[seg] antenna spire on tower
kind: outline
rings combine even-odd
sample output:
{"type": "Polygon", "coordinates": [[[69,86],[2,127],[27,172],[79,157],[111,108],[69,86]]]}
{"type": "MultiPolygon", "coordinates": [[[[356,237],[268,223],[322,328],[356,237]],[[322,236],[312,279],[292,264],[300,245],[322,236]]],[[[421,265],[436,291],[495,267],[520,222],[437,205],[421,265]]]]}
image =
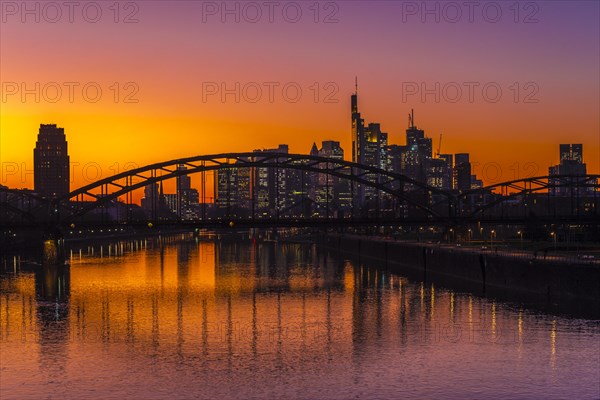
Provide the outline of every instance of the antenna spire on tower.
{"type": "Polygon", "coordinates": [[[358,93],[358,78],[359,77],[355,76],[355,95],[359,94],[358,93]]]}

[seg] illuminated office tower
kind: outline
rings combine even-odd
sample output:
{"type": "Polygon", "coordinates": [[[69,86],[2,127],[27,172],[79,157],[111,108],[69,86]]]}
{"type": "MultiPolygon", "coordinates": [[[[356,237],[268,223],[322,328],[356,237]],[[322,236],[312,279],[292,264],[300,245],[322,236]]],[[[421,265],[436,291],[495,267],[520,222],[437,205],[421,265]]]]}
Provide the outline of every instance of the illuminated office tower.
{"type": "MultiPolygon", "coordinates": [[[[274,212],[283,211],[288,203],[288,198],[286,168],[255,167],[252,173],[252,195],[255,206],[256,215],[260,217],[272,217],[274,212]]],[[[289,150],[288,145],[282,144],[277,148],[271,149],[255,150],[255,152],[260,152],[288,154],[289,150]]],[[[256,157],[258,161],[261,157],[256,157]]]]}
{"type": "MultiPolygon", "coordinates": [[[[387,169],[387,155],[388,137],[387,133],[381,131],[380,123],[370,123],[367,127],[358,110],[358,84],[354,93],[351,97],[351,117],[352,161],[359,164],[383,169],[387,169]]],[[[357,185],[356,193],[359,207],[364,205],[365,201],[370,199],[374,200],[377,195],[376,190],[371,187],[362,185],[357,185]]],[[[366,179],[376,182],[379,178],[377,174],[367,174],[366,179]]]]}
{"type": "Polygon", "coordinates": [[[558,196],[567,196],[588,193],[593,193],[593,188],[584,186],[576,187],[565,184],[570,183],[583,182],[585,178],[573,176],[582,176],[587,174],[587,167],[583,160],[583,144],[560,144],[559,148],[560,154],[560,160],[559,164],[549,167],[550,184],[552,185],[549,190],[551,195],[558,196]],[[556,177],[562,174],[562,178],[556,177]]]}
{"type": "MultiPolygon", "coordinates": [[[[186,220],[194,219],[196,217],[195,210],[199,202],[199,194],[197,190],[191,187],[191,177],[188,175],[182,175],[177,177],[177,184],[176,193],[177,203],[176,212],[179,218],[186,220]]],[[[184,165],[179,165],[177,168],[178,171],[186,171],[187,167],[184,165]]]]}

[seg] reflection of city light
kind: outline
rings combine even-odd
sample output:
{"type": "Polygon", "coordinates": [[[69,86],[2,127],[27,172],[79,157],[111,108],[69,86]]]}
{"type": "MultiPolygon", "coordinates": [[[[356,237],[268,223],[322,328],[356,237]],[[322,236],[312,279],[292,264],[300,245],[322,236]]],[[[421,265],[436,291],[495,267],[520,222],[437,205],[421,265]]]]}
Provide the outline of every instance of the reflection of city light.
{"type": "Polygon", "coordinates": [[[434,317],[435,299],[435,291],[433,283],[431,286],[431,306],[430,317],[433,321],[434,317]]]}
{"type": "Polygon", "coordinates": [[[496,302],[492,303],[492,332],[493,340],[496,340],[496,305],[495,303],[496,302]]]}
{"type": "Polygon", "coordinates": [[[555,367],[556,359],[556,320],[552,320],[552,326],[550,335],[551,341],[551,363],[552,367],[555,367]]]}
{"type": "Polygon", "coordinates": [[[523,314],[522,310],[519,310],[518,319],[518,353],[520,359],[521,357],[522,353],[522,349],[523,321],[523,314]]]}
{"type": "Polygon", "coordinates": [[[469,310],[469,324],[472,324],[473,318],[471,317],[473,317],[472,313],[473,309],[472,301],[472,297],[473,296],[469,295],[468,312],[469,310]]]}

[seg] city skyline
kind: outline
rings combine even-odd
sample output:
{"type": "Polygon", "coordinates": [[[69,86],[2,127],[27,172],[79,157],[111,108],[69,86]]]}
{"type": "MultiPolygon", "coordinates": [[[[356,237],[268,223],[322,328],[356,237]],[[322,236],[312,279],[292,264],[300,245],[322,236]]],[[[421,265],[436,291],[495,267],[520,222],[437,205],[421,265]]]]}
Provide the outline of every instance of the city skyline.
{"type": "MultiPolygon", "coordinates": [[[[350,161],[360,164],[367,165],[403,175],[442,190],[459,190],[463,191],[486,186],[473,167],[471,153],[442,153],[442,133],[436,145],[431,136],[417,126],[414,110],[409,113],[404,145],[388,144],[388,134],[382,131],[380,123],[368,121],[360,115],[358,103],[358,82],[356,87],[350,101],[352,126],[350,134],[352,144],[350,161]]],[[[33,175],[35,183],[33,191],[45,197],[61,197],[80,186],[72,186],[73,180],[71,176],[74,166],[70,161],[64,127],[59,127],[55,124],[40,124],[38,138],[34,152],[34,164],[33,175]],[[49,173],[45,164],[53,163],[61,166],[55,171],[49,173]],[[61,185],[61,175],[66,176],[67,182],[61,185]],[[46,148],[53,151],[43,152],[46,148]]],[[[584,175],[588,172],[583,154],[583,144],[559,144],[558,162],[548,166],[548,175],[584,175]]],[[[181,206],[176,198],[171,199],[167,196],[175,196],[164,191],[163,185],[179,193],[183,182],[185,194],[185,203],[198,202],[198,186],[192,187],[193,174],[181,176],[174,183],[168,180],[160,183],[160,192],[165,194],[171,210],[180,214],[181,206]],[[189,189],[195,192],[190,199],[189,189]]],[[[322,150],[318,149],[315,139],[310,151],[294,153],[329,157],[333,159],[348,160],[347,153],[338,140],[321,139],[322,150]]],[[[143,206],[144,198],[156,197],[158,191],[157,183],[154,195],[146,190],[144,195],[140,195],[141,191],[136,191],[133,197],[137,203],[143,206]]],[[[269,149],[262,147],[253,151],[278,152],[284,154],[290,153],[288,144],[279,144],[277,148],[269,149]]],[[[232,182],[215,182],[204,196],[210,199],[216,199],[219,185],[232,182]]],[[[359,187],[356,195],[361,199],[373,196],[372,189],[359,187]]],[[[546,174],[536,174],[524,177],[542,176],[546,174]]],[[[27,187],[13,187],[17,189],[31,189],[27,187]]],[[[133,164],[128,169],[140,166],[133,164]]],[[[181,164],[180,169],[186,170],[185,166],[181,164]]]]}
{"type": "MultiPolygon", "coordinates": [[[[476,168],[482,164],[471,161],[478,158],[478,154],[461,151],[454,153],[443,151],[443,145],[448,141],[452,141],[452,137],[444,136],[440,133],[437,140],[424,129],[420,129],[416,124],[416,119],[414,109],[410,110],[404,143],[388,143],[388,133],[382,131],[381,123],[373,121],[369,118],[365,123],[365,118],[361,118],[361,114],[358,110],[357,97],[357,87],[350,100],[352,125],[349,142],[355,143],[354,137],[357,135],[354,123],[355,119],[360,120],[360,124],[364,126],[365,136],[373,135],[375,146],[381,146],[388,153],[384,162],[383,153],[377,155],[372,159],[367,159],[354,154],[356,150],[353,144],[348,152],[342,145],[343,140],[338,141],[327,138],[315,139],[312,146],[313,150],[289,151],[290,145],[282,143],[277,144],[281,150],[281,145],[285,146],[284,153],[305,154],[312,154],[315,145],[319,140],[323,144],[327,142],[336,143],[340,146],[342,158],[346,160],[376,166],[383,169],[389,169],[415,179],[427,181],[426,177],[418,172],[405,169],[401,171],[385,163],[391,163],[395,153],[413,144],[418,147],[425,146],[422,151],[435,161],[448,161],[450,165],[458,165],[459,157],[463,156],[469,165],[468,182],[461,185],[462,190],[467,190],[473,179],[480,179],[479,187],[495,184],[504,181],[546,175],[546,171],[553,167],[562,163],[563,159],[563,151],[555,152],[555,161],[550,163],[546,166],[535,165],[535,174],[525,171],[520,175],[519,168],[523,165],[531,167],[531,163],[515,164],[515,168],[510,171],[513,176],[506,175],[502,170],[502,166],[495,162],[484,164],[483,168],[476,168]],[[486,174],[485,169],[492,172],[496,177],[505,174],[506,179],[490,179],[486,174]],[[382,142],[378,144],[379,137],[383,137],[382,142]],[[441,160],[449,156],[450,160],[441,160]],[[442,142],[443,137],[446,141],[442,142]]],[[[2,185],[19,189],[35,189],[28,181],[34,181],[34,168],[21,170],[24,164],[6,167],[2,170],[4,182],[0,182],[2,185]],[[25,177],[25,186],[9,186],[9,177],[17,178],[16,181],[23,183],[25,177]]],[[[135,162],[120,163],[115,162],[110,169],[110,173],[105,173],[100,164],[92,161],[92,171],[98,179],[105,178],[115,174],[141,165],[135,162]]],[[[80,171],[80,174],[88,175],[78,185],[75,175],[81,163],[74,161],[69,163],[68,159],[73,157],[67,157],[69,182],[72,190],[94,181],[88,178],[89,164],[83,164],[82,168],[88,168],[86,172],[80,171]]],[[[429,181],[429,185],[446,189],[456,188],[457,183],[455,176],[450,187],[445,183],[429,181]]],[[[174,183],[166,180],[164,184],[167,190],[177,189],[179,182],[174,183]]],[[[578,161],[589,165],[580,148],[578,161]]],[[[143,198],[139,191],[134,194],[134,198],[139,205],[143,198]]],[[[48,124],[41,123],[40,127],[56,127],[56,123],[48,124]]],[[[259,146],[253,151],[266,150],[273,151],[264,146],[259,146]]],[[[191,186],[199,187],[198,182],[191,184],[192,174],[189,178],[191,186]]],[[[167,157],[153,162],[166,161],[174,158],[167,157]]],[[[64,127],[57,128],[62,131],[64,136],[64,127]]],[[[244,149],[240,152],[251,151],[250,149],[244,149]]],[[[588,168],[587,173],[594,173],[588,168]]],[[[564,145],[555,143],[554,148],[558,145],[564,145]]],[[[215,197],[213,192],[210,197],[215,197]]],[[[584,146],[579,142],[578,146],[584,146]]]]}
{"type": "MultiPolygon", "coordinates": [[[[81,22],[25,23],[9,14],[1,29],[2,117],[0,121],[0,160],[5,166],[2,185],[33,188],[30,144],[40,122],[60,124],[70,131],[71,157],[79,170],[73,176],[74,187],[84,183],[81,167],[90,162],[98,163],[107,177],[111,166],[133,162],[139,165],[192,155],[275,147],[280,143],[288,143],[292,152],[304,153],[318,137],[339,141],[350,158],[351,143],[348,136],[347,101],[358,74],[362,101],[361,112],[380,123],[391,144],[402,144],[407,112],[415,108],[418,125],[436,141],[440,133],[444,134],[443,153],[469,152],[485,183],[492,183],[498,165],[502,170],[499,181],[543,170],[559,161],[554,148],[557,143],[584,143],[589,171],[599,171],[598,68],[598,6],[596,2],[565,3],[552,2],[541,4],[535,23],[522,23],[528,11],[521,9],[519,24],[513,21],[513,11],[506,6],[501,22],[490,23],[477,14],[476,21],[455,24],[429,16],[424,24],[418,15],[404,15],[401,4],[378,2],[379,8],[358,2],[340,3],[335,24],[313,23],[309,9],[304,12],[305,19],[296,24],[279,20],[274,23],[221,22],[218,15],[203,21],[201,5],[183,4],[176,11],[164,2],[140,3],[136,24],[116,24],[108,17],[96,24],[81,22]],[[248,94],[235,103],[235,94],[221,98],[221,83],[230,91],[238,82],[241,88],[254,81],[263,89],[263,99],[253,104],[248,94]],[[304,95],[297,103],[287,102],[280,91],[287,82],[299,85],[304,95]],[[503,96],[496,104],[483,98],[481,90],[488,82],[501,86],[503,96]],[[100,87],[104,95],[99,102],[86,102],[81,91],[88,82],[100,87]],[[278,83],[273,103],[267,99],[266,82],[278,83]],[[111,48],[119,57],[119,63],[112,62],[99,47],[111,48]],[[473,103],[467,99],[469,81],[478,83],[473,103]],[[173,49],[169,32],[176,27],[181,45],[173,49]],[[463,99],[451,103],[455,83],[463,90],[463,99]],[[57,83],[62,89],[62,98],[52,103],[56,88],[48,83],[57,83]],[[69,82],[76,83],[73,102],[68,100],[69,82]],[[18,169],[17,175],[5,175],[14,163],[18,169]],[[45,69],[31,68],[44,58],[45,69]],[[525,97],[535,92],[532,102],[525,102],[525,97]],[[428,90],[438,92],[420,98],[428,90]],[[72,26],[77,26],[77,35],[72,35],[72,26]],[[247,47],[249,41],[263,44],[247,47]],[[487,176],[481,170],[490,164],[487,176]]],[[[322,10],[322,20],[329,10],[322,10]]]]}
{"type": "MultiPolygon", "coordinates": [[[[185,160],[177,160],[172,164],[176,171],[175,179],[160,180],[114,198],[112,205],[99,208],[108,211],[112,220],[119,221],[124,215],[128,218],[139,209],[136,219],[146,218],[150,221],[182,220],[193,221],[217,218],[313,218],[379,217],[382,212],[391,217],[407,218],[420,212],[414,204],[433,205],[440,200],[462,214],[500,198],[510,201],[510,195],[502,189],[500,193],[484,188],[483,183],[473,171],[469,153],[441,153],[442,134],[435,150],[432,139],[416,125],[414,109],[408,116],[405,145],[388,145],[388,136],[377,122],[366,122],[359,110],[358,84],[350,102],[352,166],[343,164],[345,152],[338,141],[322,140],[320,150],[315,141],[306,156],[338,164],[331,170],[328,162],[318,161],[312,171],[311,158],[301,156],[279,165],[279,157],[298,156],[289,152],[289,146],[283,143],[272,149],[258,149],[237,155],[233,153],[216,158],[226,157],[225,164],[213,169],[211,174],[200,173],[202,187],[192,186],[195,165],[185,160]],[[164,183],[175,180],[175,193],[165,191],[164,183]],[[465,193],[464,203],[452,204],[450,197],[460,198],[465,193]],[[416,203],[401,204],[400,198],[407,195],[416,203]],[[266,162],[257,166],[245,166],[262,160],[266,162]],[[375,170],[356,170],[357,166],[363,166],[375,170]],[[381,190],[377,184],[386,186],[391,192],[381,190]],[[278,155],[276,160],[269,160],[269,155],[278,155]],[[355,178],[363,179],[364,183],[357,182],[355,178]],[[230,156],[237,160],[232,165],[230,156]]],[[[53,124],[41,124],[34,152],[34,194],[50,200],[66,201],[71,198],[68,142],[63,128],[53,124]]],[[[548,196],[555,198],[583,198],[582,208],[586,213],[595,208],[595,190],[589,184],[583,144],[559,144],[559,163],[548,168],[548,196]],[[576,179],[568,178],[569,186],[563,186],[566,176],[582,176],[576,179]]],[[[77,201],[99,200],[111,193],[108,186],[100,186],[101,192],[87,192],[88,200],[79,196],[77,201]]],[[[513,193],[518,194],[519,202],[527,209],[528,197],[513,187],[513,193]]],[[[539,196],[533,203],[540,201],[543,210],[548,199],[539,196]]],[[[169,168],[154,171],[150,177],[169,172],[169,168]]],[[[114,181],[114,188],[121,189],[125,187],[114,181]]],[[[142,174],[136,173],[132,178],[143,178],[142,174]]],[[[134,183],[127,178],[126,185],[134,183]]],[[[557,210],[555,201],[552,207],[557,210]]]]}
{"type": "Polygon", "coordinates": [[[338,399],[599,398],[600,281],[600,1],[285,0],[281,1],[221,0],[72,1],[0,0],[0,347],[2,351],[0,398],[31,399],[177,398],[236,399],[338,399]]]}

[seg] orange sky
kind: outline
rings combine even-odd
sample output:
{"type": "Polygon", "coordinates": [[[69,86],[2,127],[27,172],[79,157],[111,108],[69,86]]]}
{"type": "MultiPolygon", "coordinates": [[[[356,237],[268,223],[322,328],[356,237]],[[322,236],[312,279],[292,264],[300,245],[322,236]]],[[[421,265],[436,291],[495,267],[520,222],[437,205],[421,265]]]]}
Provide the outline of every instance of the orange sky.
{"type": "Polygon", "coordinates": [[[403,144],[408,112],[414,107],[417,125],[438,145],[439,133],[443,133],[442,152],[470,152],[476,174],[487,183],[547,173],[548,166],[558,161],[558,143],[582,143],[589,173],[600,172],[600,93],[597,3],[544,5],[539,23],[528,25],[511,23],[402,24],[390,17],[397,9],[395,4],[340,3],[339,24],[315,24],[310,20],[297,23],[202,23],[194,6],[182,1],[176,8],[165,2],[140,3],[139,24],[117,24],[108,19],[94,25],[81,20],[74,23],[25,23],[9,18],[1,25],[0,46],[2,92],[0,120],[0,160],[3,169],[0,183],[12,187],[33,187],[33,149],[40,123],[55,123],[65,128],[73,168],[72,189],[122,170],[127,163],[144,164],[193,155],[271,148],[285,142],[293,153],[308,153],[313,141],[340,140],[349,159],[350,141],[349,97],[353,90],[354,76],[359,75],[359,108],[367,122],[379,122],[390,135],[390,143],[403,144]],[[487,102],[478,88],[471,103],[465,91],[457,103],[442,94],[438,103],[432,94],[423,99],[404,90],[411,81],[428,85],[473,82],[481,86],[494,81],[503,91],[498,103],[487,102]],[[278,82],[272,103],[265,88],[259,101],[254,103],[242,95],[238,104],[231,94],[223,102],[218,94],[203,99],[203,87],[214,82],[232,87],[236,84],[278,82]],[[302,96],[296,104],[285,100],[281,88],[289,81],[302,88],[302,96]],[[82,87],[90,81],[102,89],[102,99],[93,103],[85,99],[82,87]],[[534,82],[539,90],[533,97],[538,103],[525,103],[526,82],[534,82]],[[23,98],[21,84],[32,90],[39,81],[39,103],[31,93],[23,98]],[[329,88],[337,88],[333,104],[324,100],[329,88]],[[78,83],[71,102],[66,82],[78,83]],[[134,87],[136,103],[124,102],[134,87]],[[55,86],[62,87],[62,94],[54,104],[55,86]],[[515,81],[520,89],[517,103],[514,99],[515,81]],[[315,81],[320,89],[315,102],[315,81]],[[568,15],[570,23],[560,23],[568,15]]]}

